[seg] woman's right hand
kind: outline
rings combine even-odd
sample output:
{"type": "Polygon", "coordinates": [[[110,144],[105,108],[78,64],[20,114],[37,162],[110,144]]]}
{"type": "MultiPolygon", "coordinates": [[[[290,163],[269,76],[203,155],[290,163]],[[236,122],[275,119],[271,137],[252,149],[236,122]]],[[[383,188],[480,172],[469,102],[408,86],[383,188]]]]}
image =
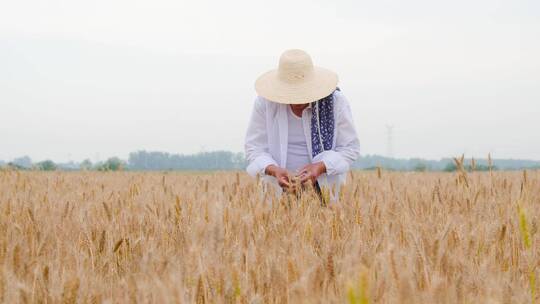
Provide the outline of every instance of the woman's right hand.
{"type": "Polygon", "coordinates": [[[268,165],[265,170],[265,174],[275,177],[280,187],[281,187],[285,190],[288,190],[291,186],[291,181],[289,177],[288,171],[286,169],[279,167],[275,165],[268,165]]]}

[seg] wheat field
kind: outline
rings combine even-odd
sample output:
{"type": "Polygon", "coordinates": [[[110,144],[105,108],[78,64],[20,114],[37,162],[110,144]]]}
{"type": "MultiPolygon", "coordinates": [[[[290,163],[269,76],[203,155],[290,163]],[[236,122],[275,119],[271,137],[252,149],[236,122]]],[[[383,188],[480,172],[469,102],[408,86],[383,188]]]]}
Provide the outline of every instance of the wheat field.
{"type": "Polygon", "coordinates": [[[313,194],[307,193],[299,199],[286,196],[265,204],[257,183],[242,172],[181,173],[165,172],[34,172],[0,171],[0,301],[7,303],[528,303],[538,301],[537,267],[540,263],[537,232],[540,213],[540,172],[442,173],[353,172],[341,192],[340,205],[322,206],[313,194]]]}

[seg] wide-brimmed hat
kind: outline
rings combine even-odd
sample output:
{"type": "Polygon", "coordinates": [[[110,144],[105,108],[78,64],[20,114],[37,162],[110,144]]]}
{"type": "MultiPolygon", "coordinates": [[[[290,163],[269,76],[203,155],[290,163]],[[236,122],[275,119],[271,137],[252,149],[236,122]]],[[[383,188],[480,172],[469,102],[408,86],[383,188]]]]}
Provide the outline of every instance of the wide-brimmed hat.
{"type": "Polygon", "coordinates": [[[329,95],[335,90],[338,82],[338,76],[332,71],[322,68],[314,66],[310,56],[305,51],[297,49],[292,49],[284,52],[280,57],[278,69],[267,72],[262,75],[256,80],[255,85],[256,92],[261,96],[271,101],[286,104],[303,104],[316,101],[329,95]]]}

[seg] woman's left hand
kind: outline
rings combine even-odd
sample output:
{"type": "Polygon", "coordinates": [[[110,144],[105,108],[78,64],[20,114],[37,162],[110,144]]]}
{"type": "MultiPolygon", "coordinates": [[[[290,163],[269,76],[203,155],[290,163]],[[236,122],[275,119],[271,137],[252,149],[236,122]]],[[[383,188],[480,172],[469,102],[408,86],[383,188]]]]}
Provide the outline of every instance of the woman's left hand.
{"type": "Polygon", "coordinates": [[[326,168],[324,162],[316,162],[318,163],[309,164],[300,169],[298,174],[297,176],[302,184],[309,181],[314,185],[318,177],[322,174],[326,172],[326,168]]]}

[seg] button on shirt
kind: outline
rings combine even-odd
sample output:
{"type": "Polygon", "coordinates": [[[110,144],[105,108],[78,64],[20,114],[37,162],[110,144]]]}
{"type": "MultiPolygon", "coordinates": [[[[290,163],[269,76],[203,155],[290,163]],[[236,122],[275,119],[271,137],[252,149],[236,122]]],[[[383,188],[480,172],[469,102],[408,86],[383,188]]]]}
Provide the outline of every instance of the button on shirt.
{"type": "Polygon", "coordinates": [[[301,168],[310,163],[310,159],[303,125],[302,121],[302,117],[298,117],[292,110],[290,106],[288,106],[287,114],[288,118],[288,134],[287,153],[286,164],[285,168],[290,172],[294,173],[301,168]]]}

